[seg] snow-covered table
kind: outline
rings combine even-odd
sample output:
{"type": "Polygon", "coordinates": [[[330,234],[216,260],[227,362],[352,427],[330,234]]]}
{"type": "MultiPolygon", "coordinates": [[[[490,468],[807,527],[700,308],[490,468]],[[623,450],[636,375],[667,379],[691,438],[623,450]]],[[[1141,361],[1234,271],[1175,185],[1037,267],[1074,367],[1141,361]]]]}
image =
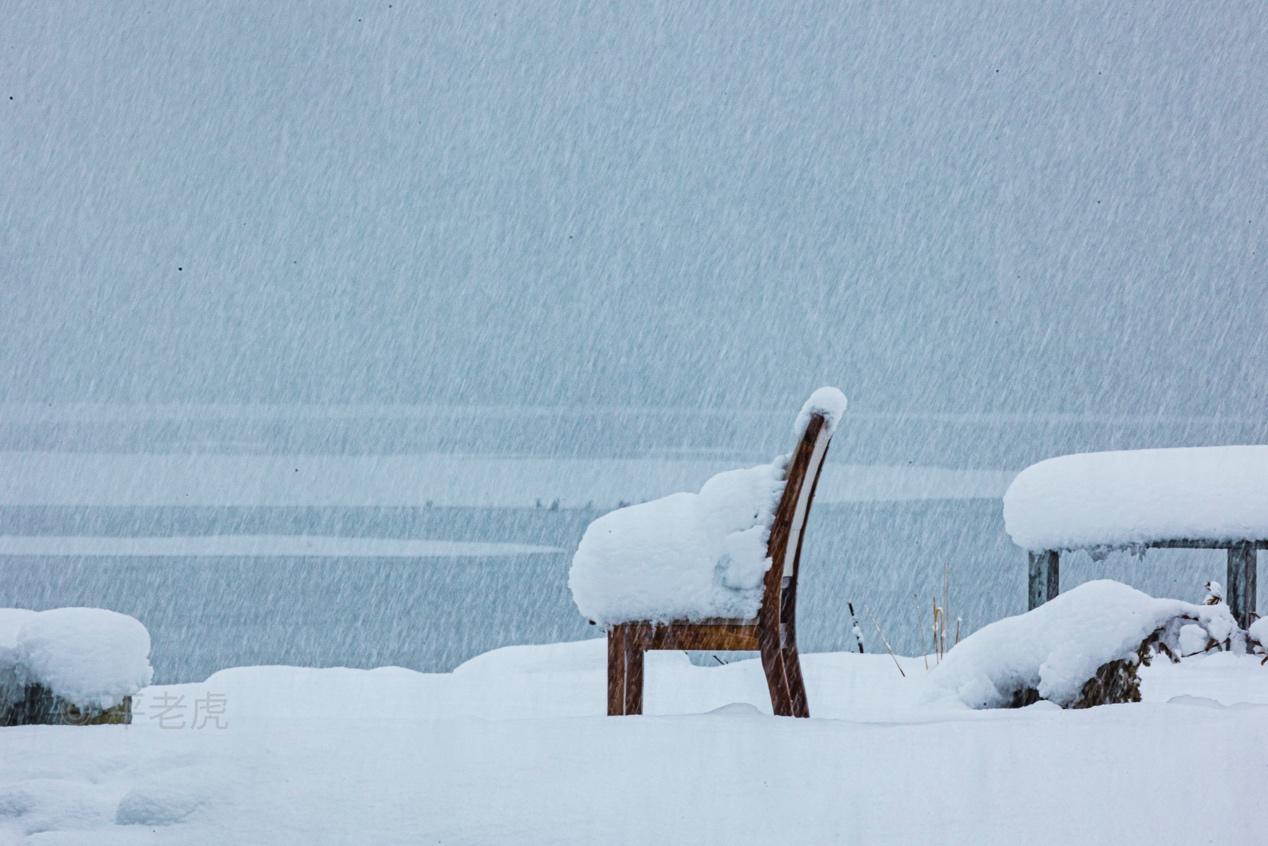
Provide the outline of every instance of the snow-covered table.
{"type": "Polygon", "coordinates": [[[1227,549],[1227,600],[1240,625],[1247,627],[1256,609],[1257,550],[1268,548],[1268,446],[1229,446],[1194,448],[1137,450],[1068,455],[1047,460],[1022,470],[1003,497],[1006,528],[1015,543],[1029,551],[1029,607],[1033,609],[1059,593],[1059,553],[1079,549],[1100,552],[1115,549],[1186,548],[1227,549]]]}

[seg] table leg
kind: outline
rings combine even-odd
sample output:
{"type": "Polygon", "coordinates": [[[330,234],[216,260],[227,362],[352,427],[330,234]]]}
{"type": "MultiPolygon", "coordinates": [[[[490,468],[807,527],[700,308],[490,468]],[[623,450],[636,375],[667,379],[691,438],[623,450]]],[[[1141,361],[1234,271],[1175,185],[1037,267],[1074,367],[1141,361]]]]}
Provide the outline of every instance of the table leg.
{"type": "Polygon", "coordinates": [[[1232,614],[1242,628],[1247,628],[1253,620],[1253,616],[1256,608],[1257,574],[1257,550],[1254,544],[1237,544],[1228,548],[1227,569],[1227,598],[1232,614]]]}
{"type": "Polygon", "coordinates": [[[1028,607],[1031,611],[1059,594],[1059,552],[1055,550],[1031,551],[1029,555],[1028,607]]]}

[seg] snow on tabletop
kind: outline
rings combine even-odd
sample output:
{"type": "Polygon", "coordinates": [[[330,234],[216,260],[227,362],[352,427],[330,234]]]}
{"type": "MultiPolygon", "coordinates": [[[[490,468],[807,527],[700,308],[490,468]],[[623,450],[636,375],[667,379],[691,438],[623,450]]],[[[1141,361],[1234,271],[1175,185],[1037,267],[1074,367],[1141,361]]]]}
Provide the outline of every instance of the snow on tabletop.
{"type": "Polygon", "coordinates": [[[109,708],[148,685],[152,677],[149,633],[139,621],[127,615],[96,608],[62,608],[34,613],[24,619],[18,631],[15,646],[17,674],[27,683],[39,683],[76,706],[109,708]]]}
{"type": "Polygon", "coordinates": [[[1030,550],[1133,546],[1159,540],[1191,539],[1217,541],[1268,539],[1268,446],[1228,446],[1103,452],[1062,456],[1037,463],[1018,474],[1003,497],[1006,529],[1017,545],[1030,550]]]}
{"type": "Polygon", "coordinates": [[[794,426],[794,434],[800,437],[808,424],[811,416],[816,413],[824,414],[826,427],[830,433],[834,431],[845,411],[847,406],[847,400],[843,393],[835,387],[825,386],[814,391],[804,404],[799,413],[794,426]]]}
{"type": "Polygon", "coordinates": [[[709,479],[698,493],[679,493],[614,511],[597,518],[585,531],[572,562],[569,585],[578,608],[588,619],[606,625],[635,620],[699,619],[709,617],[750,618],[756,614],[769,561],[766,549],[773,512],[783,491],[785,458],[769,464],[721,473],[709,479]]]}
{"type": "Polygon", "coordinates": [[[1077,700],[1083,685],[1103,663],[1132,657],[1144,639],[1178,615],[1192,616],[1217,640],[1225,639],[1237,629],[1226,605],[1199,605],[1176,600],[1154,598],[1114,580],[1098,580],[1079,585],[1029,612],[989,624],[954,646],[931,674],[932,680],[971,708],[993,708],[1007,706],[1013,692],[1027,687],[1037,690],[1041,698],[1065,706],[1077,700]]]}

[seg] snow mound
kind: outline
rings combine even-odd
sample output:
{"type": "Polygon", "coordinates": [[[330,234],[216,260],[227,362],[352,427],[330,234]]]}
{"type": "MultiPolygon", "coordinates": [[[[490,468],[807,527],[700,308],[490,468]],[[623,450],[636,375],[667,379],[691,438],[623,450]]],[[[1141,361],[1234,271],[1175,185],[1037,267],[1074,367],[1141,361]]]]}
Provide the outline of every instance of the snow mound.
{"type": "Polygon", "coordinates": [[[581,641],[535,645],[516,645],[498,648],[478,655],[461,664],[452,671],[456,674],[477,674],[492,675],[521,673],[532,674],[562,672],[583,672],[603,669],[605,665],[607,644],[606,638],[596,638],[581,641]]]}
{"type": "Polygon", "coordinates": [[[709,479],[698,493],[679,493],[608,513],[595,520],[584,533],[572,563],[568,584],[580,613],[599,624],[608,625],[634,620],[700,619],[710,617],[749,618],[755,615],[761,600],[764,574],[770,565],[766,546],[773,514],[783,490],[786,460],[781,458],[769,464],[721,473],[709,479]]]}
{"type": "MultiPolygon", "coordinates": [[[[452,674],[471,679],[490,679],[526,675],[532,676],[601,673],[605,670],[607,657],[607,641],[605,637],[573,642],[536,645],[518,645],[499,648],[474,657],[455,668],[452,674]]],[[[649,671],[658,672],[690,666],[690,660],[685,652],[666,652],[649,653],[646,660],[649,671]]]]}
{"type": "Polygon", "coordinates": [[[116,812],[115,821],[117,825],[125,826],[130,825],[156,827],[172,825],[183,822],[208,802],[207,787],[196,778],[186,774],[180,774],[184,776],[162,781],[155,780],[133,788],[120,799],[116,812]]]}
{"type": "Polygon", "coordinates": [[[149,661],[150,637],[144,626],[132,617],[107,610],[91,608],[64,608],[38,612],[15,609],[0,609],[0,692],[7,690],[11,697],[27,685],[38,683],[78,707],[110,708],[149,684],[153,674],[149,661]]]}
{"type": "Polygon", "coordinates": [[[794,435],[799,438],[805,430],[813,414],[819,413],[825,417],[825,424],[829,432],[834,432],[847,407],[847,400],[844,394],[835,387],[825,386],[814,391],[801,408],[794,426],[794,435]]]}
{"type": "Polygon", "coordinates": [[[1066,707],[1079,697],[1083,685],[1102,664],[1118,660],[1132,660],[1144,639],[1182,614],[1192,618],[1219,641],[1235,633],[1237,627],[1226,605],[1199,605],[1176,600],[1154,598],[1114,580],[1098,580],[1079,585],[1029,612],[987,625],[952,648],[930,678],[971,708],[994,708],[1008,706],[1015,691],[1033,687],[1042,698],[1066,707]]]}
{"type": "Polygon", "coordinates": [[[1268,539],[1268,446],[1227,446],[1215,447],[1117,451],[1069,455],[1049,459],[1026,468],[1014,480],[1003,497],[1006,529],[1016,544],[1030,550],[1133,546],[1159,540],[1191,539],[1217,541],[1268,539]]]}

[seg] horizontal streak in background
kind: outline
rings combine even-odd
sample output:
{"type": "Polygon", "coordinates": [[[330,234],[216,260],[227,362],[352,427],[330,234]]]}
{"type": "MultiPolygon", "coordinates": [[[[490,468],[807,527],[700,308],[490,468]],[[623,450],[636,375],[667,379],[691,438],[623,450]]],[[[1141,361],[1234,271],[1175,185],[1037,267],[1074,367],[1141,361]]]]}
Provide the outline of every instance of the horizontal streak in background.
{"type": "Polygon", "coordinates": [[[303,535],[228,535],[147,537],[0,535],[0,555],[24,556],[169,557],[217,557],[424,558],[456,558],[556,554],[563,551],[556,547],[526,544],[417,539],[362,538],[303,535]]]}
{"type": "MultiPolygon", "coordinates": [[[[110,422],[272,420],[276,421],[429,419],[439,417],[488,418],[555,418],[565,420],[592,415],[606,415],[633,418],[690,416],[694,417],[793,419],[789,408],[692,408],[688,407],[472,405],[379,404],[163,403],[156,404],[0,402],[0,419],[13,423],[68,422],[110,422]]],[[[862,411],[850,409],[849,419],[892,421],[914,420],[965,423],[1071,422],[1075,423],[1140,425],[1192,423],[1197,424],[1261,423],[1256,416],[1145,414],[1099,414],[1051,412],[1008,412],[862,411]]]]}
{"type": "MultiPolygon", "coordinates": [[[[201,506],[423,506],[524,507],[547,506],[609,508],[685,490],[696,490],[712,474],[736,467],[735,462],[706,460],[523,458],[434,454],[378,456],[238,456],[4,452],[0,454],[0,505],[147,506],[172,505],[201,506]]],[[[828,462],[817,495],[821,502],[851,502],[999,498],[1014,475],[1013,471],[948,469],[939,467],[835,464],[828,462]]]]}
{"type": "MultiPolygon", "coordinates": [[[[41,404],[0,402],[0,452],[244,456],[413,456],[437,454],[510,458],[728,461],[734,467],[752,465],[791,448],[793,412],[733,407],[706,409],[588,406],[571,409],[547,406],[208,404],[125,405],[105,403],[41,404]]],[[[1054,455],[1103,450],[1268,442],[1268,422],[1215,417],[1133,416],[1054,413],[1017,414],[1005,413],[883,412],[852,406],[846,424],[833,446],[833,459],[857,465],[910,467],[915,466],[986,470],[1023,467],[1054,455]]],[[[573,501],[568,492],[552,494],[573,501]]]]}

